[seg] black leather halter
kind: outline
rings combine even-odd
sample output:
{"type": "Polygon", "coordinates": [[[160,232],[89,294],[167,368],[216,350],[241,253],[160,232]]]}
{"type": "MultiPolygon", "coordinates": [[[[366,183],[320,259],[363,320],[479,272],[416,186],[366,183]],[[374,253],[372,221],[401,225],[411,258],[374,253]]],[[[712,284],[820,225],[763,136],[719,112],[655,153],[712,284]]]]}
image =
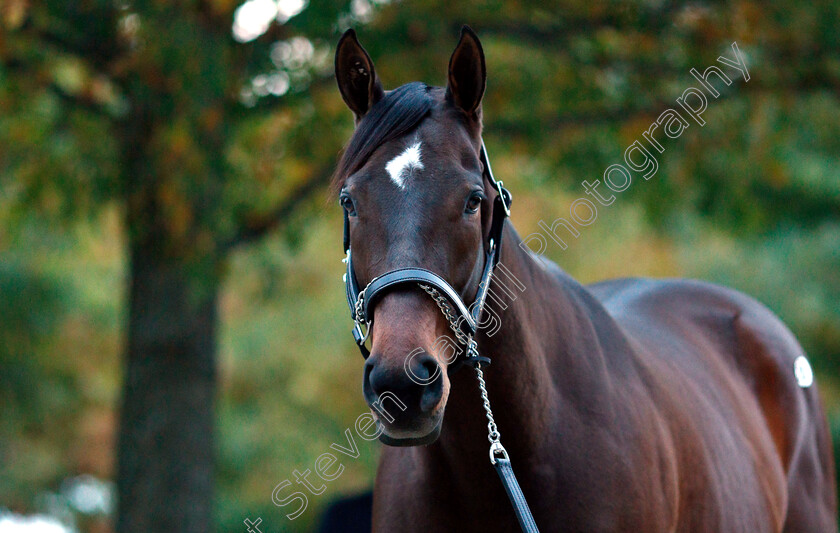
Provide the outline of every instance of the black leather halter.
{"type": "Polygon", "coordinates": [[[458,323],[463,334],[472,338],[476,333],[494,269],[499,260],[505,222],[509,216],[512,197],[501,181],[494,178],[483,141],[482,142],[479,156],[483,167],[483,175],[493,189],[498,193],[494,200],[489,237],[485,247],[485,264],[474,302],[469,306],[463,301],[458,292],[441,276],[424,268],[416,267],[402,268],[390,271],[371,280],[365,288],[360,291],[353,267],[349,235],[349,220],[346,210],[344,216],[344,249],[346,256],[347,271],[344,278],[347,300],[354,323],[353,336],[364,358],[371,354],[365,344],[372,325],[375,305],[388,289],[398,285],[409,283],[420,283],[434,287],[451,305],[458,318],[458,323]]]}

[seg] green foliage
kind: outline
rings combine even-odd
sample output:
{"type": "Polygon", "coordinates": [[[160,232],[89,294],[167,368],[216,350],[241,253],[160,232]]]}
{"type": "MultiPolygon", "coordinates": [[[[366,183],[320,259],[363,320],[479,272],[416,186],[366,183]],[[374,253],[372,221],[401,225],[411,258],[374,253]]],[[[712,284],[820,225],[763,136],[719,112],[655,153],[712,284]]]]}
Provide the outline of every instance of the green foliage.
{"type": "MultiPolygon", "coordinates": [[[[40,493],[56,486],[69,475],[86,472],[105,477],[111,473],[108,439],[113,427],[114,394],[118,379],[116,354],[119,318],[121,272],[117,239],[103,238],[102,232],[78,231],[68,235],[57,234],[31,220],[21,226],[21,239],[2,252],[0,263],[0,402],[3,410],[0,419],[0,460],[4,465],[0,478],[0,502],[14,509],[30,509],[40,493]]],[[[96,222],[105,223],[108,217],[100,217],[96,222]]]]}
{"type": "Polygon", "coordinates": [[[53,480],[62,461],[61,456],[48,448],[49,432],[54,437],[74,416],[79,406],[77,385],[61,363],[50,358],[45,346],[55,332],[57,318],[63,312],[61,290],[53,282],[25,269],[17,262],[4,262],[0,267],[0,336],[4,340],[0,346],[0,402],[3,406],[3,416],[0,420],[0,431],[5,435],[15,435],[17,439],[0,444],[0,458],[10,468],[4,468],[0,480],[0,498],[6,501],[30,498],[35,494],[32,489],[27,490],[26,485],[36,486],[53,480]]]}

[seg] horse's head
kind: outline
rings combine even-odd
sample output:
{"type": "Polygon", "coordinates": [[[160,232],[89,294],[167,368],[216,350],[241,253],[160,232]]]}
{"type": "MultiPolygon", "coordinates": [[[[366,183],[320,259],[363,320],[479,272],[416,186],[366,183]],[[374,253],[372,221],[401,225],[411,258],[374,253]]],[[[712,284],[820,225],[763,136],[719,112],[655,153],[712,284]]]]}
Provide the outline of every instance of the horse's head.
{"type": "MultiPolygon", "coordinates": [[[[407,267],[424,268],[444,278],[465,302],[473,302],[485,263],[483,254],[495,192],[484,179],[481,158],[481,104],[486,76],[483,52],[477,36],[466,26],[449,63],[447,88],[429,87],[421,83],[412,83],[384,92],[371,60],[351,29],[339,41],[335,59],[336,76],[342,97],[356,117],[356,128],[336,171],[336,187],[348,221],[353,270],[360,288],[384,273],[407,267]]],[[[364,367],[364,396],[384,426],[381,441],[394,445],[428,444],[438,438],[450,386],[447,371],[457,347],[448,323],[435,301],[416,284],[399,284],[390,289],[377,300],[371,330],[371,350],[364,367]]]]}

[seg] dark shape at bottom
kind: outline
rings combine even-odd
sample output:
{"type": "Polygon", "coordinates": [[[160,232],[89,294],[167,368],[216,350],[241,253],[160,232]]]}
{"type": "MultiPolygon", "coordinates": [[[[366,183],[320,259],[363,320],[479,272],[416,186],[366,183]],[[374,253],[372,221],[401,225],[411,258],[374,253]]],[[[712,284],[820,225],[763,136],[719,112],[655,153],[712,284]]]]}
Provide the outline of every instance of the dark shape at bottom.
{"type": "Polygon", "coordinates": [[[318,533],[370,533],[372,526],[372,490],[364,493],[352,496],[340,498],[328,505],[322,516],[318,533]]]}

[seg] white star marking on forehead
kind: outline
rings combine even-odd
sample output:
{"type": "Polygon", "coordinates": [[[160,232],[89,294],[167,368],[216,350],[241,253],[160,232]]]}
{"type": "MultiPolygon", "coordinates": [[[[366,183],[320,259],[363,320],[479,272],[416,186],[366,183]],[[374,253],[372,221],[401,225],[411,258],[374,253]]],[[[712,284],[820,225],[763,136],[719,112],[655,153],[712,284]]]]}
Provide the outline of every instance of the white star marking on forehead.
{"type": "Polygon", "coordinates": [[[414,169],[423,169],[424,167],[420,159],[421,153],[420,148],[422,143],[418,141],[404,150],[401,154],[397,156],[387,163],[386,170],[396,185],[403,189],[405,188],[405,181],[410,171],[414,169]]]}

